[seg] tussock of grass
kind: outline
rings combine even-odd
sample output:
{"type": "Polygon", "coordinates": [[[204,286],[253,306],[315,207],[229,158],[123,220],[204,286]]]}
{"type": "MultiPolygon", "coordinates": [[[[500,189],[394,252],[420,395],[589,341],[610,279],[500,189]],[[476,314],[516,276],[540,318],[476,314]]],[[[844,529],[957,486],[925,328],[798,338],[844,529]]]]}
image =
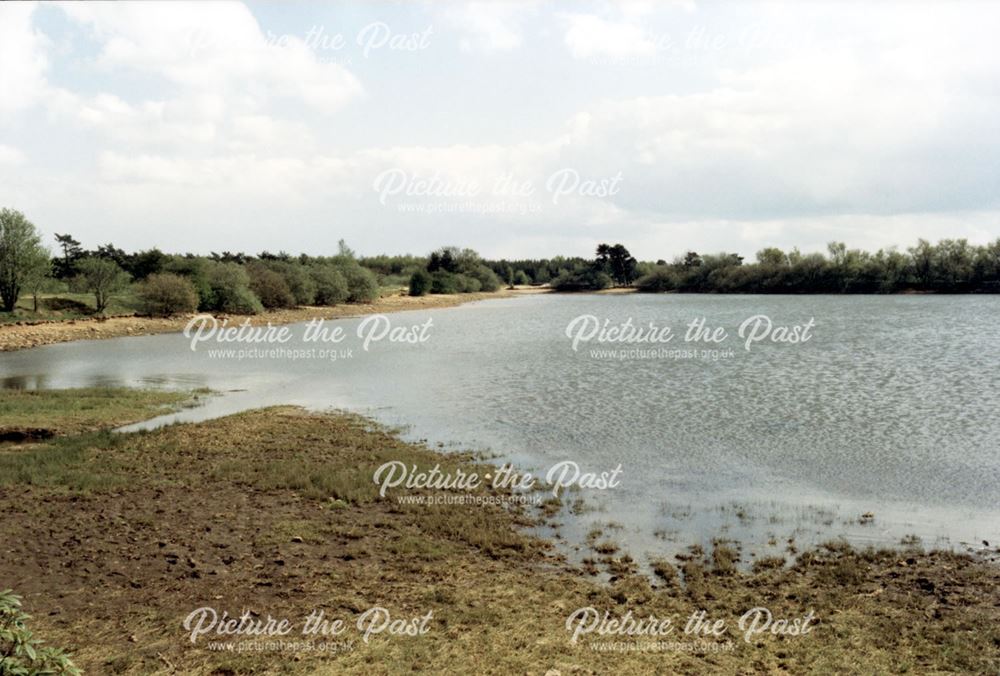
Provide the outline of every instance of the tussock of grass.
{"type": "Polygon", "coordinates": [[[719,542],[714,545],[712,556],[714,567],[714,572],[721,575],[731,575],[736,572],[738,561],[739,563],[739,553],[730,545],[719,542]]]}

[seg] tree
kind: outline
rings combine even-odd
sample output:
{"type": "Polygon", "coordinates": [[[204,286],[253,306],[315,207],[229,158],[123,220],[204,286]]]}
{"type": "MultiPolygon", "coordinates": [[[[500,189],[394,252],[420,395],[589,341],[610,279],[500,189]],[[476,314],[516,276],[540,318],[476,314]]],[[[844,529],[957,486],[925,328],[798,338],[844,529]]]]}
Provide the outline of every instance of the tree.
{"type": "Polygon", "coordinates": [[[432,285],[432,277],[430,273],[424,270],[416,270],[411,277],[409,285],[409,296],[422,296],[430,292],[432,285]]]}
{"type": "Polygon", "coordinates": [[[778,267],[782,267],[789,264],[789,258],[781,249],[774,247],[768,247],[757,252],[756,257],[759,264],[767,266],[778,267]]]}
{"type": "Polygon", "coordinates": [[[59,246],[62,250],[62,258],[58,259],[55,264],[55,276],[60,279],[64,279],[72,276],[75,272],[75,262],[84,256],[84,252],[79,241],[75,240],[70,234],[57,234],[54,235],[59,246]]]}
{"type": "Polygon", "coordinates": [[[625,286],[630,286],[637,276],[637,261],[622,244],[615,244],[611,249],[609,255],[609,259],[611,270],[611,276],[618,285],[625,286]]]}
{"type": "Polygon", "coordinates": [[[112,296],[126,287],[129,281],[129,276],[119,265],[109,258],[90,257],[80,260],[77,266],[80,272],[79,285],[95,295],[96,312],[99,314],[105,311],[112,296]]]}
{"type": "Polygon", "coordinates": [[[504,263],[502,270],[502,278],[504,282],[509,288],[513,288],[515,283],[514,278],[514,268],[508,263],[504,263]]]}
{"type": "Polygon", "coordinates": [[[689,251],[683,260],[682,266],[687,269],[698,267],[702,265],[702,259],[697,252],[689,251]]]}
{"type": "Polygon", "coordinates": [[[346,259],[352,259],[352,260],[356,258],[355,252],[349,247],[344,239],[340,239],[338,242],[338,257],[346,259]]]}
{"type": "Polygon", "coordinates": [[[97,257],[112,260],[121,268],[126,270],[130,267],[131,257],[122,249],[115,246],[111,243],[99,246],[93,254],[97,257]]]}
{"type": "Polygon", "coordinates": [[[33,258],[28,265],[28,271],[24,280],[23,289],[32,294],[33,304],[33,312],[37,313],[39,309],[39,295],[47,285],[53,282],[51,277],[52,267],[49,252],[44,247],[40,247],[31,254],[33,258]]]}
{"type": "Polygon", "coordinates": [[[49,252],[43,247],[35,226],[18,211],[5,208],[0,211],[0,302],[4,311],[10,312],[14,310],[20,293],[26,282],[36,280],[42,274],[42,268],[48,266],[49,252]]]}
{"type": "Polygon", "coordinates": [[[624,245],[620,244],[610,245],[601,243],[597,248],[595,264],[598,270],[607,274],[620,286],[628,286],[637,278],[637,262],[624,245]]]}
{"type": "Polygon", "coordinates": [[[156,247],[148,250],[139,252],[130,256],[130,265],[127,269],[137,281],[142,280],[153,274],[163,272],[164,267],[170,258],[156,247]]]}

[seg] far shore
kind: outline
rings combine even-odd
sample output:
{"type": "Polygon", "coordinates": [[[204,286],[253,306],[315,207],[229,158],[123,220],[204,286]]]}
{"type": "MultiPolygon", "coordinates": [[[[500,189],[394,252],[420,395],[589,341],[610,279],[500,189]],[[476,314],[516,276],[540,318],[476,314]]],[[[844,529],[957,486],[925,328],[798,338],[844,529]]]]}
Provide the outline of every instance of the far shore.
{"type": "MultiPolygon", "coordinates": [[[[154,317],[134,315],[65,320],[53,320],[0,325],[0,352],[16,351],[55,343],[168,333],[181,331],[195,314],[185,314],[172,317],[154,317]]],[[[372,303],[348,304],[333,306],[305,306],[292,309],[275,310],[256,315],[215,315],[228,317],[231,323],[239,323],[248,320],[251,325],[279,325],[303,322],[316,318],[337,319],[376,314],[452,307],[471,302],[550,292],[546,287],[517,287],[498,291],[455,294],[438,294],[415,297],[402,292],[384,296],[372,303]]]]}

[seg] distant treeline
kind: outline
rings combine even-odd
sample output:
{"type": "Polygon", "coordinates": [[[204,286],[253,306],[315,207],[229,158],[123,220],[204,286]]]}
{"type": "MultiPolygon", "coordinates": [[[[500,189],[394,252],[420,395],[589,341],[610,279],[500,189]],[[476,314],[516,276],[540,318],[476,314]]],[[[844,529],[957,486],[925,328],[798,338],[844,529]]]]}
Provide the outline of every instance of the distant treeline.
{"type": "Polygon", "coordinates": [[[911,292],[964,293],[1000,293],[1000,239],[983,246],[970,245],[966,239],[945,239],[935,245],[923,240],[905,251],[883,249],[873,253],[847,247],[839,242],[829,243],[827,254],[788,252],[772,247],[758,251],[755,262],[745,262],[742,256],[732,253],[702,255],[692,251],[670,263],[660,260],[655,263],[637,262],[622,245],[599,245],[595,260],[568,259],[501,261],[491,265],[512,269],[534,283],[545,280],[558,290],[597,290],[615,286],[633,286],[645,292],[744,293],[846,293],[869,294],[911,292]]]}
{"type": "Polygon", "coordinates": [[[426,256],[356,256],[342,240],[335,256],[315,256],[265,252],[254,255],[226,251],[205,256],[165,253],[156,248],[129,253],[109,243],[88,251],[70,234],[55,234],[55,255],[44,245],[35,226],[18,211],[0,208],[0,308],[13,312],[22,293],[32,295],[37,313],[39,295],[64,290],[92,292],[97,312],[104,311],[113,295],[133,289],[147,313],[170,314],[197,310],[241,314],[298,306],[372,302],[385,289],[408,287],[410,295],[494,291],[504,285],[548,285],[559,291],[601,290],[612,286],[633,287],[645,292],[755,293],[894,293],[905,292],[1000,293],[1000,240],[978,247],[962,239],[945,239],[935,245],[923,240],[905,251],[886,250],[870,253],[832,242],[825,254],[764,248],[751,264],[735,253],[701,255],[692,251],[672,261],[638,262],[623,244],[599,244],[593,259],[558,257],[548,259],[484,260],[473,250],[445,246],[426,256]]]}

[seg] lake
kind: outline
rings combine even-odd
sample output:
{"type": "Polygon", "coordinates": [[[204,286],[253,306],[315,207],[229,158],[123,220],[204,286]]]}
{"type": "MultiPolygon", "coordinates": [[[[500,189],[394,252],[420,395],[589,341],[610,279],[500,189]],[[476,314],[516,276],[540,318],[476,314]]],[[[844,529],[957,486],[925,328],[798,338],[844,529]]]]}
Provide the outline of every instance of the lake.
{"type": "Polygon", "coordinates": [[[0,380],[6,387],[51,388],[118,384],[189,388],[208,387],[223,393],[206,404],[153,422],[204,419],[263,405],[286,403],[353,410],[404,429],[407,438],[489,452],[524,469],[543,472],[559,460],[574,460],[584,472],[621,469],[620,486],[603,491],[583,489],[573,493],[587,505],[578,517],[566,517],[558,531],[572,553],[596,523],[640,560],[649,554],[668,555],[715,538],[733,538],[758,557],[843,536],[855,544],[898,544],[903,536],[916,535],[928,546],[975,548],[1000,536],[1000,298],[979,296],[542,295],[477,302],[454,308],[388,315],[393,327],[413,329],[431,320],[423,343],[374,341],[366,351],[355,333],[363,318],[327,321],[327,327],[341,327],[348,337],[335,346],[301,343],[302,325],[293,326],[287,349],[330,348],[335,358],[218,357],[208,351],[251,347],[203,343],[193,352],[187,337],[173,334],[60,344],[0,355],[0,380]],[[575,318],[590,315],[594,321],[674,328],[674,340],[658,346],[580,342],[575,351],[566,330],[575,318]],[[746,319],[765,314],[776,326],[813,324],[806,340],[793,343],[763,339],[746,350],[737,330],[746,319]],[[720,344],[684,342],[685,327],[696,318],[728,332],[720,344]]]}

